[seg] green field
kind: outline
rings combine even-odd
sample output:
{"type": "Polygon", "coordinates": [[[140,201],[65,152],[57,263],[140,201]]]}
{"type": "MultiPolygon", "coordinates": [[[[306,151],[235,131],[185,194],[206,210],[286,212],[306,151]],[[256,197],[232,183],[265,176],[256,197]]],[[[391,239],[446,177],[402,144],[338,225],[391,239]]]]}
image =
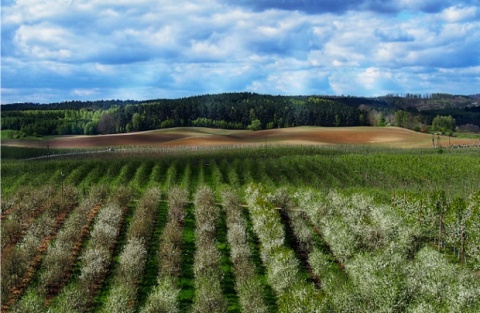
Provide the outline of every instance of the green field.
{"type": "Polygon", "coordinates": [[[365,146],[264,146],[253,148],[158,148],[118,149],[114,151],[84,150],[55,150],[48,153],[66,155],[39,159],[29,159],[46,155],[45,149],[2,147],[2,311],[21,312],[437,312],[478,312],[480,308],[480,149],[396,149],[365,146]]]}

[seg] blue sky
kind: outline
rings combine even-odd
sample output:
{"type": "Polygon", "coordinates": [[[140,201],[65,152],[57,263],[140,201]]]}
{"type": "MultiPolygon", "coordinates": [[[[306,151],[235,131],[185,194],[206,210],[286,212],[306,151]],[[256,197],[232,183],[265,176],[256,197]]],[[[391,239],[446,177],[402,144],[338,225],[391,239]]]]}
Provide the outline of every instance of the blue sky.
{"type": "Polygon", "coordinates": [[[480,0],[461,1],[443,0],[198,0],[191,1],[171,0],[148,1],[144,0],[1,0],[1,103],[24,102],[49,102],[74,100],[174,98],[200,94],[242,91],[286,95],[313,94],[375,96],[390,93],[422,93],[443,92],[457,94],[480,93],[480,0]]]}

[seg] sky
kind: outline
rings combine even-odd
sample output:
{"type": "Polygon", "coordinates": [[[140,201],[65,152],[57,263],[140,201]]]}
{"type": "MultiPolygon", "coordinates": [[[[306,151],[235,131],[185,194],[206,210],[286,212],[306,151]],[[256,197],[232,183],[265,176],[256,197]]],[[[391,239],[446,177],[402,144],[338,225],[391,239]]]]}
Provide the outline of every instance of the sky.
{"type": "Polygon", "coordinates": [[[374,96],[411,93],[426,94],[438,92],[464,95],[480,93],[480,0],[195,0],[191,1],[175,0],[1,0],[1,103],[26,102],[44,103],[75,100],[126,99],[138,100],[184,97],[194,95],[243,91],[279,95],[335,95],[374,96]]]}

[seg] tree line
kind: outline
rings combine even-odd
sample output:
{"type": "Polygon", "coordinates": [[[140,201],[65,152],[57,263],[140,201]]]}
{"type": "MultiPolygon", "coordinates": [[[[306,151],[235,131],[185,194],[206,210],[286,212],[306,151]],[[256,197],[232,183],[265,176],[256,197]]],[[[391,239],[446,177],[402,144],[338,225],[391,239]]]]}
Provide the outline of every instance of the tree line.
{"type": "MultiPolygon", "coordinates": [[[[297,126],[382,126],[388,124],[428,132],[427,125],[431,125],[436,116],[442,115],[442,109],[422,110],[417,109],[412,101],[433,101],[437,96],[428,99],[420,98],[389,96],[378,98],[319,96],[283,96],[263,95],[252,93],[226,93],[222,94],[195,96],[177,99],[162,99],[139,102],[127,100],[95,101],[86,102],[76,101],[39,105],[31,103],[2,105],[2,130],[12,130],[15,137],[55,135],[84,135],[119,133],[175,127],[198,126],[231,129],[249,129],[253,130],[292,127],[297,126]]],[[[455,130],[455,121],[459,124],[471,124],[480,127],[480,111],[471,106],[459,107],[448,106],[448,112],[454,122],[451,131],[455,130]]]]}

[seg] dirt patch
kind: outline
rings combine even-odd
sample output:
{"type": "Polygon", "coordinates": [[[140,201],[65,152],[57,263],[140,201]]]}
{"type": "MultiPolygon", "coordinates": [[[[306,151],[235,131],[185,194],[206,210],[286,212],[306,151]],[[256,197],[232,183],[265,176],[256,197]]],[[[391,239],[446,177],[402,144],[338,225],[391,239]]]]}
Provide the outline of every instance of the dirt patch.
{"type": "MultiPolygon", "coordinates": [[[[161,130],[123,134],[87,136],[62,136],[47,140],[4,140],[1,145],[44,148],[48,145],[52,148],[78,148],[101,147],[123,147],[128,146],[151,147],[174,146],[215,146],[224,145],[279,144],[320,145],[331,144],[346,144],[373,145],[403,148],[432,147],[432,135],[420,133],[401,128],[393,127],[340,127],[336,128],[314,127],[299,127],[259,131],[231,130],[204,128],[183,127],[161,130]]],[[[449,138],[445,136],[440,136],[440,145],[446,147],[453,145],[474,144],[479,140],[467,139],[449,138]]],[[[436,144],[439,138],[435,137],[436,144]]]]}

